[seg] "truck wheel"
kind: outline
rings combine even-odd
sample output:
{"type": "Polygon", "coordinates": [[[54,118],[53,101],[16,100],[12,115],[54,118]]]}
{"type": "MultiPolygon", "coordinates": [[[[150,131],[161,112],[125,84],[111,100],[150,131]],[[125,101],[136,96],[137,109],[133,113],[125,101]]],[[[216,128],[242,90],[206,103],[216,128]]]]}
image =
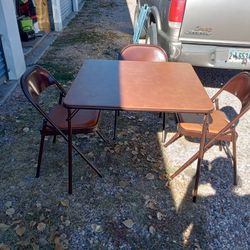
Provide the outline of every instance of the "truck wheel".
{"type": "MultiPolygon", "coordinates": [[[[135,31],[135,26],[137,22],[139,15],[139,5],[137,4],[135,9],[134,18],[134,29],[135,31]]],[[[146,34],[146,28],[145,23],[144,25],[141,32],[140,36],[140,40],[141,39],[145,38],[146,34]]]]}
{"type": "Polygon", "coordinates": [[[150,24],[147,31],[146,38],[146,44],[158,45],[156,44],[158,44],[157,33],[157,29],[156,24],[152,22],[151,24],[150,22],[150,24]]]}

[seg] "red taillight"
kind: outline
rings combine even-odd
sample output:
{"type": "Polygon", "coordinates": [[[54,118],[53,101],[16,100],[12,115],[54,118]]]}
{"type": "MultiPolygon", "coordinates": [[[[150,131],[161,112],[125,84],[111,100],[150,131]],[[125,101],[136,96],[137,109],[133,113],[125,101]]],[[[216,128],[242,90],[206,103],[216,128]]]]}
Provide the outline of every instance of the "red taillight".
{"type": "Polygon", "coordinates": [[[169,21],[176,22],[182,22],[184,13],[186,0],[172,0],[171,2],[169,14],[169,18],[168,16],[169,21]]]}

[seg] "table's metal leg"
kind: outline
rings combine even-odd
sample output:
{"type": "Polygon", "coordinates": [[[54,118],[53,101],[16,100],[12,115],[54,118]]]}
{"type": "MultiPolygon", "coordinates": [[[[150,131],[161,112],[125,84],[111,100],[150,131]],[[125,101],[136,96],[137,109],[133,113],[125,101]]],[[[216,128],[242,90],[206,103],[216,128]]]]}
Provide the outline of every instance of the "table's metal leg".
{"type": "Polygon", "coordinates": [[[117,139],[116,138],[116,134],[117,124],[117,116],[119,115],[119,111],[115,110],[114,126],[113,136],[113,140],[117,139]]]}
{"type": "Polygon", "coordinates": [[[196,176],[195,180],[195,184],[193,194],[193,202],[196,202],[197,193],[199,180],[200,176],[201,163],[204,155],[204,149],[206,140],[206,136],[208,127],[208,115],[207,113],[204,117],[202,133],[202,135],[200,143],[198,159],[197,164],[196,176]]]}
{"type": "Polygon", "coordinates": [[[71,194],[72,194],[72,135],[71,118],[71,111],[72,110],[68,109],[68,193],[71,194]]]}

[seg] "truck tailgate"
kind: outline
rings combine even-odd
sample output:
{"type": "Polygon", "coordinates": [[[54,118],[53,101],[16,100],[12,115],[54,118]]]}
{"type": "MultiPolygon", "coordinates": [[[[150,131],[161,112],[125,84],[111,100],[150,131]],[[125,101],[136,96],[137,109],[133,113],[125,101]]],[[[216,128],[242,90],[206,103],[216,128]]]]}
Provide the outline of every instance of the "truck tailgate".
{"type": "Polygon", "coordinates": [[[250,47],[250,0],[239,0],[241,1],[233,0],[187,0],[186,3],[185,12],[180,34],[180,40],[187,43],[210,44],[235,46],[250,47]]]}

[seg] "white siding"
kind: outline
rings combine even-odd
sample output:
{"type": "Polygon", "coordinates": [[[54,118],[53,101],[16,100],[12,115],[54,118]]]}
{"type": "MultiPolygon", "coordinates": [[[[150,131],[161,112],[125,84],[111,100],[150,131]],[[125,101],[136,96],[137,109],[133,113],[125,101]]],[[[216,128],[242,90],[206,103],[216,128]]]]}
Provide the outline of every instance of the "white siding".
{"type": "MultiPolygon", "coordinates": [[[[7,72],[6,73],[6,68],[4,56],[2,47],[1,42],[1,40],[0,41],[0,83],[5,79],[7,72]]],[[[1,35],[0,37],[1,38],[1,35]]]]}
{"type": "Polygon", "coordinates": [[[18,80],[26,68],[23,51],[22,47],[19,33],[18,28],[13,1],[7,0],[0,0],[0,31],[3,50],[8,73],[8,80],[18,80]]]}

